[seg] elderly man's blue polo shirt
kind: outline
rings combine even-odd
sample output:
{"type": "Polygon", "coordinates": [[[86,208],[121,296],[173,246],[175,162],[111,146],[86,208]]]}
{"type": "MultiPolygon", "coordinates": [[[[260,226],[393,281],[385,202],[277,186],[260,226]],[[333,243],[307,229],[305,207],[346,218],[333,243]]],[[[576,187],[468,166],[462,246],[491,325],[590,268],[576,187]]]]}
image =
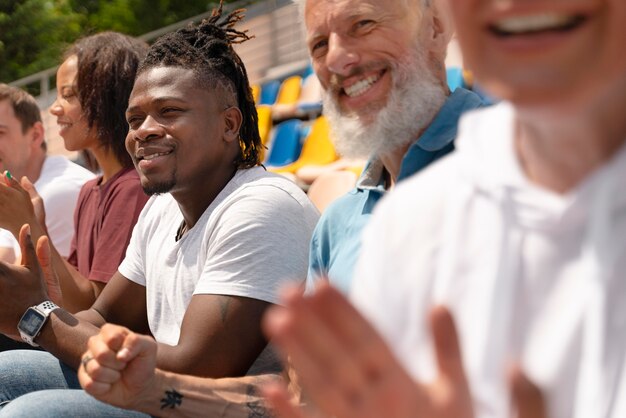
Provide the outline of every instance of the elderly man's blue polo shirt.
{"type": "MultiPolygon", "coordinates": [[[[368,221],[375,205],[385,193],[384,182],[384,166],[378,158],[372,158],[367,164],[354,189],[332,203],[325,211],[319,221],[313,234],[311,243],[307,284],[308,289],[318,279],[328,277],[331,283],[346,293],[349,289],[355,264],[357,260],[361,244],[360,240],[361,232],[368,221]]],[[[398,182],[421,170],[429,164],[453,150],[459,118],[466,111],[481,107],[483,103],[477,94],[458,87],[449,97],[433,121],[418,140],[410,146],[402,161],[398,182]]]]}

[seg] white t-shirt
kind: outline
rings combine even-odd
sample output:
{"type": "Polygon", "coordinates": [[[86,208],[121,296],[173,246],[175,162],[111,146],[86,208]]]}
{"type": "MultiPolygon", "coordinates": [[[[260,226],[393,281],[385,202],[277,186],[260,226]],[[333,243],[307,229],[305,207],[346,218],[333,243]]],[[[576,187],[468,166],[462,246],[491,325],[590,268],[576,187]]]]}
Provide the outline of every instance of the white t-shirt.
{"type": "Polygon", "coordinates": [[[506,103],[472,113],[462,121],[456,152],[397,187],[377,208],[363,236],[363,248],[352,288],[353,301],[383,334],[399,358],[418,381],[431,381],[436,371],[427,316],[431,308],[440,303],[450,307],[460,334],[464,364],[471,386],[477,417],[509,417],[506,372],[511,362],[517,362],[546,395],[550,418],[626,417],[626,192],[626,147],[571,192],[561,196],[529,183],[520,167],[513,146],[513,109],[506,103]]]}
{"type": "Polygon", "coordinates": [[[262,167],[239,171],[204,212],[196,224],[177,242],[175,237],[183,218],[177,203],[170,194],[154,196],[147,202],[134,229],[126,256],[119,269],[120,273],[134,282],[146,287],[148,318],[151,331],[157,341],[171,345],[177,345],[184,314],[194,294],[216,294],[248,297],[278,304],[278,290],[284,283],[305,281],[307,269],[309,241],[319,214],[303,192],[293,183],[281,176],[266,172],[262,167]]]}
{"type": "MultiPolygon", "coordinates": [[[[39,178],[34,184],[36,190],[43,199],[46,217],[46,225],[50,239],[62,257],[69,256],[70,245],[74,232],[74,222],[73,215],[79,192],[85,182],[95,177],[92,172],[72,162],[64,156],[47,156],[44,161],[39,178]]],[[[14,249],[17,259],[20,255],[19,243],[9,231],[0,228],[0,247],[14,249]]]]}

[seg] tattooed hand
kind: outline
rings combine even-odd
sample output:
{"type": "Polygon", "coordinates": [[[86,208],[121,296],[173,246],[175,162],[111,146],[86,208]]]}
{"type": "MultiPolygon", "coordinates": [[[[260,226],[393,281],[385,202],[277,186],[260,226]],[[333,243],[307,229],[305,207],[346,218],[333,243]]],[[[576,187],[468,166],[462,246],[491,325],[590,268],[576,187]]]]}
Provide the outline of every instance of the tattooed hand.
{"type": "Polygon", "coordinates": [[[165,396],[161,400],[161,409],[169,408],[170,409],[174,409],[178,406],[182,406],[182,401],[184,396],[174,389],[165,391],[165,396]]]}

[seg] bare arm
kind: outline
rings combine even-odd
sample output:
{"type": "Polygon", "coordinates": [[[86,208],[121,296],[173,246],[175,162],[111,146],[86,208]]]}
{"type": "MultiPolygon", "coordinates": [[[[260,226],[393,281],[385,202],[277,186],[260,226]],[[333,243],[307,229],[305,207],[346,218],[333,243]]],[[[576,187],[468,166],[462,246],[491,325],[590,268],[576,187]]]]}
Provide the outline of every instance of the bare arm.
{"type": "MultiPolygon", "coordinates": [[[[6,335],[17,335],[17,325],[24,312],[30,307],[50,299],[45,284],[35,248],[30,238],[30,228],[27,224],[20,229],[19,237],[22,253],[22,259],[21,264],[15,265],[0,263],[0,295],[6,296],[0,307],[0,332],[6,335]]],[[[77,365],[78,361],[71,361],[73,356],[77,360],[87,338],[97,332],[96,326],[86,321],[81,321],[62,309],[58,309],[53,312],[35,340],[39,344],[51,351],[69,364],[77,365]]],[[[38,243],[38,249],[44,248],[40,244],[47,241],[46,237],[42,237],[38,243]]],[[[95,322],[101,321],[95,316],[95,322]]]]}
{"type": "MultiPolygon", "coordinates": [[[[62,309],[58,309],[53,312],[35,340],[38,344],[69,365],[78,368],[80,356],[85,350],[88,338],[98,332],[99,326],[113,318],[123,321],[122,324],[142,332],[146,332],[147,324],[145,312],[145,289],[117,273],[103,293],[104,300],[97,302],[92,309],[73,315],[62,309]]],[[[49,299],[43,273],[33,244],[29,236],[29,226],[25,225],[20,232],[20,241],[22,252],[22,265],[14,265],[0,263],[0,295],[7,295],[0,307],[0,333],[7,335],[14,335],[20,318],[28,308],[49,299]]],[[[41,251],[41,241],[47,240],[43,236],[36,247],[41,251]]]]}
{"type": "Polygon", "coordinates": [[[260,319],[270,303],[250,298],[220,295],[194,295],[187,309],[183,321],[178,345],[174,346],[159,344],[157,359],[158,367],[170,371],[208,377],[243,376],[268,343],[261,332],[260,319]]]}
{"type": "Polygon", "coordinates": [[[37,339],[37,343],[70,366],[77,369],[79,365],[81,356],[86,348],[88,339],[99,332],[99,328],[107,322],[111,322],[121,324],[139,332],[148,333],[145,302],[145,288],[130,281],[117,272],[92,308],[78,313],[73,316],[66,311],[60,310],[55,311],[37,339]]]}
{"type": "Polygon", "coordinates": [[[230,418],[269,418],[274,416],[268,410],[264,399],[261,394],[261,389],[265,384],[279,380],[280,376],[271,374],[233,378],[210,379],[174,374],[157,370],[156,373],[158,385],[153,397],[141,410],[154,415],[173,418],[182,417],[199,417],[204,416],[230,418]],[[179,407],[172,407],[173,403],[177,399],[181,400],[179,407]]]}
{"type": "Polygon", "coordinates": [[[37,343],[55,356],[74,368],[78,368],[81,356],[86,348],[88,339],[99,332],[99,328],[107,322],[111,322],[121,324],[139,332],[148,332],[145,302],[145,288],[130,281],[117,272],[92,308],[73,315],[63,310],[55,311],[37,339],[37,343]]]}
{"type": "MultiPolygon", "coordinates": [[[[107,283],[93,281],[83,276],[78,270],[59,254],[56,248],[50,244],[52,266],[57,275],[62,297],[58,304],[62,305],[67,311],[74,313],[82,311],[91,307],[104,288],[107,283]]],[[[41,232],[39,236],[44,235],[41,232]]]]}
{"type": "MultiPolygon", "coordinates": [[[[250,298],[209,294],[193,296],[183,318],[179,341],[176,346],[159,343],[157,366],[167,371],[210,377],[243,376],[265,347],[267,343],[260,326],[261,317],[270,303],[250,298]]],[[[147,334],[150,332],[148,327],[145,288],[116,273],[93,306],[92,310],[99,313],[107,322],[126,326],[135,332],[147,334]]]]}
{"type": "Polygon", "coordinates": [[[237,378],[212,379],[181,375],[156,369],[157,343],[150,337],[138,335],[123,327],[106,324],[100,333],[89,340],[88,350],[83,357],[85,360],[79,371],[79,378],[86,391],[98,399],[121,407],[138,410],[155,416],[170,417],[195,417],[206,416],[226,418],[234,418],[263,417],[268,416],[263,399],[259,395],[261,385],[281,379],[278,375],[252,376],[237,378]]]}

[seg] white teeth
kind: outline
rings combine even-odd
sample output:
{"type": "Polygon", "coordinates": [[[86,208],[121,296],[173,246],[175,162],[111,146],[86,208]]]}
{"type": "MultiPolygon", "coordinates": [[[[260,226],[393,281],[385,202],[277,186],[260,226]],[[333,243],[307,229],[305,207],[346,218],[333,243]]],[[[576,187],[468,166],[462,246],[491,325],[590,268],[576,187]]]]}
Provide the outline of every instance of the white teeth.
{"type": "Polygon", "coordinates": [[[355,97],[360,95],[366,92],[374,83],[380,79],[380,75],[375,75],[359,81],[348,87],[344,88],[345,93],[350,97],[355,97]]]}
{"type": "Polygon", "coordinates": [[[168,152],[162,152],[160,153],[156,153],[144,156],[143,159],[146,160],[150,160],[156,158],[160,156],[168,155],[170,153],[168,152]]]}
{"type": "Polygon", "coordinates": [[[555,14],[541,14],[539,15],[532,15],[506,18],[501,20],[494,25],[496,29],[503,32],[516,33],[533,32],[561,28],[572,23],[576,20],[576,16],[567,16],[555,14]]]}

